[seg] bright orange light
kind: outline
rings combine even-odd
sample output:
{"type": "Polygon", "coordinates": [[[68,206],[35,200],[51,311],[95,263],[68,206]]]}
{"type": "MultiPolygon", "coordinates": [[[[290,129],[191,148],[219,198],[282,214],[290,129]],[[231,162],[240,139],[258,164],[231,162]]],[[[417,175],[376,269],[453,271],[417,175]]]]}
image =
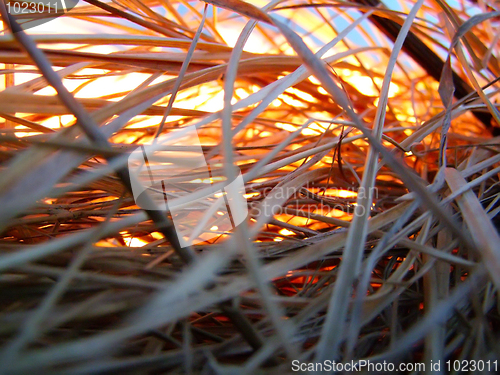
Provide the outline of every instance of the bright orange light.
{"type": "Polygon", "coordinates": [[[295,235],[295,232],[289,230],[285,228],[279,231],[279,234],[286,236],[291,236],[295,235]]]}
{"type": "MultiPolygon", "coordinates": [[[[324,191],[324,195],[328,197],[332,197],[349,198],[356,198],[357,196],[357,192],[351,190],[337,189],[333,188],[329,188],[325,190],[324,191]]],[[[310,190],[317,194],[323,195],[323,190],[322,190],[318,188],[314,188],[310,190]]]]}
{"type": "Polygon", "coordinates": [[[291,124],[289,124],[277,122],[275,125],[279,128],[287,131],[292,132],[296,131],[299,128],[291,124]]]}
{"type": "Polygon", "coordinates": [[[342,210],[336,209],[317,208],[312,211],[316,214],[329,217],[340,218],[345,218],[348,214],[342,210]]]}
{"type": "Polygon", "coordinates": [[[318,124],[316,123],[312,123],[306,128],[301,131],[301,134],[305,136],[312,136],[319,135],[325,132],[325,129],[318,124]]]}
{"type": "Polygon", "coordinates": [[[308,102],[317,102],[317,99],[311,95],[303,91],[297,89],[293,87],[289,87],[285,92],[287,92],[291,93],[308,102]]]}
{"type": "Polygon", "coordinates": [[[357,197],[357,192],[356,192],[348,190],[327,189],[326,193],[329,195],[329,190],[333,190],[332,195],[334,195],[343,198],[353,198],[357,197]]]}
{"type": "Polygon", "coordinates": [[[155,240],[158,240],[164,238],[164,237],[161,233],[157,232],[152,232],[151,235],[155,240]]]}
{"type": "Polygon", "coordinates": [[[124,240],[127,246],[130,247],[142,247],[148,244],[148,242],[138,238],[132,237],[130,238],[124,238],[124,240]]]}
{"type": "Polygon", "coordinates": [[[116,199],[117,198],[109,196],[107,197],[103,197],[92,200],[93,203],[97,203],[104,202],[112,201],[116,199]]]}
{"type": "Polygon", "coordinates": [[[39,132],[35,132],[26,127],[22,125],[18,125],[14,127],[16,128],[14,129],[20,130],[22,131],[19,131],[15,132],[15,136],[21,138],[23,137],[36,135],[43,134],[39,132]]]}
{"type": "Polygon", "coordinates": [[[217,176],[212,178],[198,179],[193,180],[189,181],[192,183],[197,183],[210,184],[214,182],[219,182],[224,181],[227,179],[223,176],[217,176]]]}
{"type": "Polygon", "coordinates": [[[242,195],[247,199],[251,198],[257,196],[261,195],[260,194],[259,192],[251,192],[253,193],[249,193],[242,195]]]}
{"type": "MultiPolygon", "coordinates": [[[[379,77],[374,77],[373,81],[370,77],[366,76],[362,76],[360,72],[356,71],[353,71],[349,74],[343,74],[342,78],[357,89],[361,94],[368,96],[378,96],[379,92],[374,85],[374,81],[380,89],[383,79],[379,77]]],[[[391,82],[389,86],[388,97],[391,98],[398,94],[400,90],[399,86],[395,83],[391,82]]],[[[344,73],[345,70],[341,71],[344,73]]]]}

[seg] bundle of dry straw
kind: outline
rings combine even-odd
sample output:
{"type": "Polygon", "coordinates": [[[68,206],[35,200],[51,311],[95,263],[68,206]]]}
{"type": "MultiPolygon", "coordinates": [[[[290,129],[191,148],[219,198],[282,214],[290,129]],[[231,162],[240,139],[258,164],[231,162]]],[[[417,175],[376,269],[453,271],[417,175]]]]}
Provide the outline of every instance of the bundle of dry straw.
{"type": "Polygon", "coordinates": [[[289,373],[314,369],[330,371],[332,362],[415,365],[414,373],[431,371],[431,363],[459,373],[455,360],[482,360],[484,370],[494,371],[499,347],[500,240],[494,221],[500,210],[499,98],[499,4],[495,1],[377,1],[289,0],[257,1],[227,0],[82,0],[75,8],[55,19],[50,7],[30,18],[10,15],[5,1],[1,3],[3,28],[0,38],[0,341],[0,374],[176,373],[289,373]],[[129,155],[140,146],[191,127],[198,136],[169,150],[174,159],[200,149],[213,174],[206,178],[196,171],[185,172],[184,181],[166,181],[193,202],[202,192],[215,191],[242,172],[245,219],[231,230],[220,227],[217,214],[234,220],[234,213],[195,209],[181,215],[136,204],[128,166],[129,155]],[[48,18],[53,19],[30,29],[28,21],[48,18]],[[187,247],[180,228],[192,234],[187,247]],[[208,235],[199,229],[213,219],[208,235]]]}

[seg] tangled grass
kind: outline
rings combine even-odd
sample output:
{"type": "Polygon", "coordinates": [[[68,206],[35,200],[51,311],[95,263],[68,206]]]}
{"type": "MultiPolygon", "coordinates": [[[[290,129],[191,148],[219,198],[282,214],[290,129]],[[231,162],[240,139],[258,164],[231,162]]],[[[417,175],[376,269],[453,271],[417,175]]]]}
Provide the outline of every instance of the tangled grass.
{"type": "MultiPolygon", "coordinates": [[[[72,11],[47,24],[13,35],[2,3],[3,32],[0,36],[1,89],[0,96],[0,374],[48,373],[292,373],[292,360],[320,363],[324,360],[423,363],[451,360],[495,360],[499,354],[500,239],[497,231],[500,193],[499,114],[499,9],[497,1],[401,1],[384,6],[377,1],[244,1],[84,0],[72,11]],[[214,189],[235,174],[236,165],[244,178],[249,216],[236,229],[201,238],[192,247],[181,247],[168,212],[142,209],[134,203],[127,168],[128,155],[139,146],[194,124],[206,160],[220,179],[191,179],[180,190],[214,189]]],[[[193,227],[214,213],[195,212],[193,227]]],[[[188,143],[176,149],[176,156],[193,149],[188,143]]]]}

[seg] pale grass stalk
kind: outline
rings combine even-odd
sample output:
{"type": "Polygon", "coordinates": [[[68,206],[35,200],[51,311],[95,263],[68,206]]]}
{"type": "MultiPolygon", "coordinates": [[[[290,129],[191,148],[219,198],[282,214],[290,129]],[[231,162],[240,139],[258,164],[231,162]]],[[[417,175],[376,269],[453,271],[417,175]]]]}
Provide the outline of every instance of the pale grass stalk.
{"type": "MultiPolygon", "coordinates": [[[[297,356],[297,351],[290,341],[290,336],[288,327],[291,323],[282,319],[283,313],[281,307],[271,301],[271,289],[264,279],[262,273],[260,262],[256,256],[252,244],[249,240],[250,234],[246,220],[241,225],[236,228],[235,236],[238,240],[243,242],[243,247],[245,256],[248,262],[247,266],[250,273],[259,290],[261,296],[263,300],[266,311],[269,315],[278,336],[290,359],[297,356]]],[[[237,62],[249,35],[257,23],[252,20],[245,27],[241,33],[231,55],[228,65],[224,88],[224,107],[222,111],[222,124],[223,134],[222,141],[224,160],[224,170],[228,181],[234,181],[236,177],[233,158],[232,139],[232,123],[231,119],[232,111],[232,106],[231,101],[238,68],[237,62]]],[[[280,0],[270,2],[265,8],[272,9],[280,0]]]]}

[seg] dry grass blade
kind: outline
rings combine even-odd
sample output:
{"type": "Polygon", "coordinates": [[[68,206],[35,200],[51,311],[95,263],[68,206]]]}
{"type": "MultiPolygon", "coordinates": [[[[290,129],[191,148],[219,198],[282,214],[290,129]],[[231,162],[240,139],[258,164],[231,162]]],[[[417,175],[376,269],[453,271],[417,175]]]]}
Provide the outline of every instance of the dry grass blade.
{"type": "MultiPolygon", "coordinates": [[[[318,344],[317,357],[319,361],[323,361],[332,356],[337,359],[340,345],[343,340],[343,332],[348,308],[348,301],[353,283],[359,276],[361,262],[373,200],[373,189],[376,177],[378,153],[370,147],[365,164],[362,183],[360,188],[362,192],[369,192],[366,194],[358,195],[357,206],[362,208],[362,213],[354,216],[349,232],[344,252],[343,263],[340,269],[338,279],[333,292],[323,330],[322,341],[318,344]]],[[[384,79],[382,90],[379,101],[379,107],[376,114],[373,129],[375,142],[380,142],[385,115],[385,109],[388,99],[388,89],[395,63],[400,50],[415,16],[423,1],[418,1],[413,8],[403,26],[394,47],[384,79]]]]}
{"type": "MultiPolygon", "coordinates": [[[[476,243],[484,262],[484,266],[488,271],[490,278],[495,284],[497,288],[500,287],[500,276],[498,272],[500,265],[500,253],[498,245],[500,242],[500,238],[490,219],[485,212],[478,199],[471,190],[463,192],[462,196],[457,198],[458,204],[461,210],[463,220],[466,222],[472,237],[476,243]]],[[[452,192],[455,192],[466,184],[466,181],[456,169],[446,168],[445,173],[446,181],[452,192]]]]}

